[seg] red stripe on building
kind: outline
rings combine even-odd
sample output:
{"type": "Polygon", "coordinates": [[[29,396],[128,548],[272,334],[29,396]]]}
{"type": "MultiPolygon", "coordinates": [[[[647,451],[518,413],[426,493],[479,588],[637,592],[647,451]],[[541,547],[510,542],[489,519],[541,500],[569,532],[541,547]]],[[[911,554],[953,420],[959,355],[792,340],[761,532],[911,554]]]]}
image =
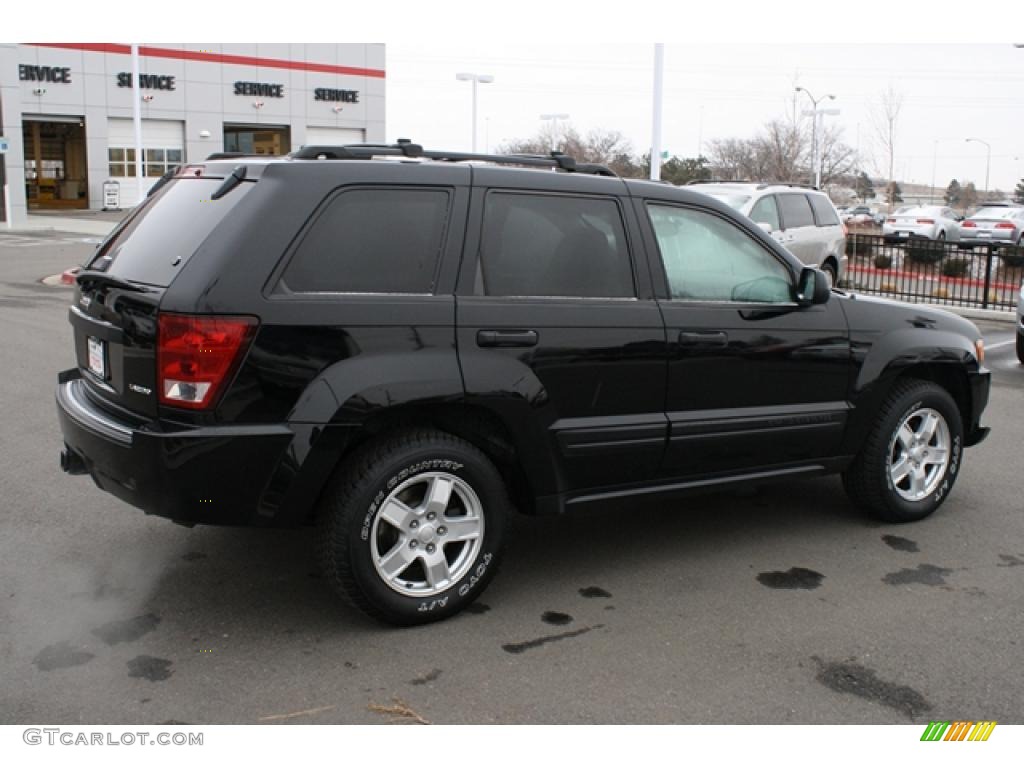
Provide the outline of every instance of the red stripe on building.
{"type": "MultiPolygon", "coordinates": [[[[276,68],[283,69],[381,78],[385,77],[385,70],[353,67],[259,57],[165,48],[150,46],[139,46],[139,56],[169,59],[276,68]]],[[[132,48],[128,45],[105,43],[26,43],[31,46],[114,54],[130,54],[132,48]]]]}

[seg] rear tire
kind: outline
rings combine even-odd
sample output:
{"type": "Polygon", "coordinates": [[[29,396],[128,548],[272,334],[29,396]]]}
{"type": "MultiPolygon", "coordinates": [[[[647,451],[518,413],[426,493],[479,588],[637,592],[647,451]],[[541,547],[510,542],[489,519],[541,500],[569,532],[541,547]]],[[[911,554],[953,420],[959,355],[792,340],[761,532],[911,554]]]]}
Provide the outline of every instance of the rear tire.
{"type": "Polygon", "coordinates": [[[327,580],[336,593],[372,617],[396,625],[422,624],[446,618],[462,610],[481,594],[498,568],[510,504],[503,480],[491,461],[472,444],[441,431],[422,429],[382,437],[367,445],[341,466],[321,503],[317,540],[321,566],[327,580]]]}
{"type": "Polygon", "coordinates": [[[835,264],[831,261],[827,261],[822,265],[821,269],[827,276],[829,280],[829,284],[830,288],[836,286],[838,281],[837,268],[835,264]]]}
{"type": "Polygon", "coordinates": [[[1024,364],[1024,333],[1018,331],[1016,338],[1016,352],[1018,359],[1021,364],[1024,364]]]}
{"type": "Polygon", "coordinates": [[[951,490],[962,463],[963,429],[959,408],[948,392],[933,382],[909,379],[896,383],[880,409],[875,422],[855,460],[843,475],[845,491],[855,503],[880,520],[892,523],[912,522],[927,517],[939,507],[951,490]]]}

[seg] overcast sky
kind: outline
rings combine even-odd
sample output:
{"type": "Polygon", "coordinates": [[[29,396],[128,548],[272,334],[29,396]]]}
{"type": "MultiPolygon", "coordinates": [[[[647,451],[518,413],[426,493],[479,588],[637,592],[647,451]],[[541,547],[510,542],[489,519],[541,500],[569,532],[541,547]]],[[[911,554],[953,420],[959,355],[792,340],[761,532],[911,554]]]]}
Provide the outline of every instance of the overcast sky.
{"type": "MultiPolygon", "coordinates": [[[[896,177],[904,181],[931,184],[934,158],[936,182],[944,187],[952,178],[984,185],[986,146],[964,141],[971,136],[991,143],[991,187],[1010,191],[1024,174],[1024,51],[1009,44],[973,45],[878,44],[786,45],[727,44],[702,45],[666,43],[665,66],[664,148],[675,155],[694,156],[709,139],[752,136],[764,123],[793,111],[794,85],[802,85],[819,98],[832,92],[841,115],[824,118],[842,127],[845,142],[860,149],[868,173],[884,175],[887,170],[872,122],[872,106],[890,84],[904,96],[896,144],[896,177]]],[[[533,135],[541,128],[541,113],[568,113],[577,129],[605,128],[623,131],[638,152],[650,146],[653,81],[653,44],[612,44],[580,45],[555,40],[523,46],[512,42],[424,44],[387,42],[387,139],[406,137],[433,148],[470,149],[471,83],[455,81],[455,72],[466,71],[494,75],[494,83],[479,85],[479,148],[533,135]]],[[[806,96],[800,95],[797,108],[809,108],[806,96]]]]}

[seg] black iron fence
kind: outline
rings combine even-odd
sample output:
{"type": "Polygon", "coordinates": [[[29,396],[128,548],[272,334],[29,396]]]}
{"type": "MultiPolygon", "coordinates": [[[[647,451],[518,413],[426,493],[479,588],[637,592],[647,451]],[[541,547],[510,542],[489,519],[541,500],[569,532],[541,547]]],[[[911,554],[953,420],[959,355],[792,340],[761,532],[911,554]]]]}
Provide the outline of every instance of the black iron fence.
{"type": "Polygon", "coordinates": [[[907,301],[993,309],[1012,309],[1016,307],[1024,274],[1024,248],[988,243],[966,246],[956,243],[921,239],[889,241],[877,234],[862,234],[852,230],[847,237],[846,252],[849,258],[848,269],[838,286],[856,292],[871,293],[907,301]]]}

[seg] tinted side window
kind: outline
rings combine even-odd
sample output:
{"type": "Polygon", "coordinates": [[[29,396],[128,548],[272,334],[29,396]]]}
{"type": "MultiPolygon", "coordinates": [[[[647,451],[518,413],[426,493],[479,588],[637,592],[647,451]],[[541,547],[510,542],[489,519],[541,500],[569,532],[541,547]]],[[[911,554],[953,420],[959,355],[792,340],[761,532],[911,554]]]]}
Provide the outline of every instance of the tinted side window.
{"type": "Polygon", "coordinates": [[[617,203],[611,199],[493,192],[488,195],[485,206],[480,261],[484,294],[494,296],[526,296],[623,298],[635,296],[632,270],[622,219],[617,203]]]}
{"type": "Polygon", "coordinates": [[[783,194],[778,196],[783,222],[786,229],[808,226],[814,226],[814,218],[806,196],[802,194],[783,194]]]}
{"type": "Polygon", "coordinates": [[[747,234],[731,224],[715,216],[695,210],[652,204],[648,209],[668,281],[671,298],[684,300],[782,303],[792,301],[789,270],[747,234]]]}
{"type": "Polygon", "coordinates": [[[400,293],[431,293],[448,217],[449,195],[446,190],[379,188],[375,189],[350,189],[334,197],[324,208],[300,243],[285,272],[283,281],[291,291],[301,292],[400,293]]]}
{"type": "Polygon", "coordinates": [[[774,196],[768,196],[759,200],[751,209],[750,218],[756,223],[769,223],[773,230],[780,230],[780,223],[778,211],[774,196]]]}
{"type": "Polygon", "coordinates": [[[808,196],[811,203],[818,226],[827,226],[838,225],[840,222],[830,202],[823,196],[817,194],[808,196]]]}

